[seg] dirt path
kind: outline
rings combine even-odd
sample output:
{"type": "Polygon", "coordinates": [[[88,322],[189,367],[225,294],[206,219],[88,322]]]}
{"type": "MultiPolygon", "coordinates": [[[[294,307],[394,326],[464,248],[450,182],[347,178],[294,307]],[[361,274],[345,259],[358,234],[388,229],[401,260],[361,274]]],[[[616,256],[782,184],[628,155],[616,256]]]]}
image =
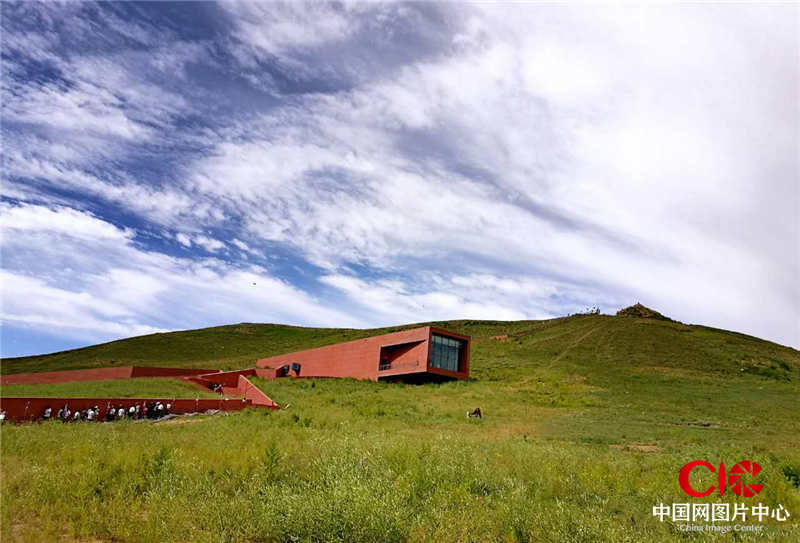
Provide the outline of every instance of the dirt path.
{"type": "Polygon", "coordinates": [[[557,362],[561,360],[570,350],[582,343],[585,339],[591,335],[599,329],[608,327],[601,324],[591,327],[591,329],[576,339],[571,343],[560,353],[554,358],[553,358],[551,362],[557,362]]]}

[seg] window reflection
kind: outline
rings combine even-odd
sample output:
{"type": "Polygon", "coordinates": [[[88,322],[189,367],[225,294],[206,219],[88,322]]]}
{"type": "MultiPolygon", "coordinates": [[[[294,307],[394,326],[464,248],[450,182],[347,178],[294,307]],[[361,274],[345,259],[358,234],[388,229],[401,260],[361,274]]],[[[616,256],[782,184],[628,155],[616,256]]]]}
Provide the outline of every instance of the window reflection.
{"type": "Polygon", "coordinates": [[[462,346],[462,341],[447,337],[434,334],[432,338],[430,361],[431,366],[451,371],[458,372],[462,346]]]}

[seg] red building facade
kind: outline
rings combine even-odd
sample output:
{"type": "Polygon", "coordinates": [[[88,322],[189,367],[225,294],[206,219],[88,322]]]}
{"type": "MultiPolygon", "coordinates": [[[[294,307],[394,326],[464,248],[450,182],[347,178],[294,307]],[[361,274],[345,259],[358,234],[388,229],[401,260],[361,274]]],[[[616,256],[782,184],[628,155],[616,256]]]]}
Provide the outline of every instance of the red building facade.
{"type": "Polygon", "coordinates": [[[343,377],[387,381],[417,382],[467,379],[469,375],[469,353],[470,337],[434,327],[421,327],[317,348],[289,353],[257,360],[258,375],[268,378],[276,378],[285,376],[302,377],[343,377]]]}
{"type": "Polygon", "coordinates": [[[282,377],[333,377],[405,382],[409,383],[468,379],[469,373],[470,337],[434,327],[423,327],[259,359],[256,368],[233,371],[132,366],[4,375],[0,377],[0,385],[71,382],[150,377],[174,377],[191,382],[202,388],[220,391],[220,399],[138,398],[96,398],[0,397],[0,407],[11,421],[40,420],[46,406],[55,409],[67,405],[72,411],[99,405],[101,421],[108,409],[148,403],[156,400],[171,404],[171,412],[176,414],[203,411],[211,409],[238,410],[248,407],[262,407],[277,409],[278,405],[247,379],[254,375],[270,379],[282,377]],[[228,400],[229,394],[238,398],[228,400]]]}

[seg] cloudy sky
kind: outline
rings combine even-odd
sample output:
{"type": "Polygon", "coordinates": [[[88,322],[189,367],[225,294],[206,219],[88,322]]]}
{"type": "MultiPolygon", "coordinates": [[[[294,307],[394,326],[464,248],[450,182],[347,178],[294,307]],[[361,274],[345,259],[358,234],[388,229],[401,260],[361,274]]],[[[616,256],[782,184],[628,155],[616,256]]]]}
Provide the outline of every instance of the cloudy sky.
{"type": "Polygon", "coordinates": [[[681,321],[734,329],[800,348],[800,74],[798,6],[698,6],[591,8],[539,5],[226,3],[22,4],[2,2],[2,355],[7,356],[46,352],[139,334],[247,321],[322,326],[368,327],[440,319],[541,319],[598,306],[606,313],[639,301],[681,321]]]}

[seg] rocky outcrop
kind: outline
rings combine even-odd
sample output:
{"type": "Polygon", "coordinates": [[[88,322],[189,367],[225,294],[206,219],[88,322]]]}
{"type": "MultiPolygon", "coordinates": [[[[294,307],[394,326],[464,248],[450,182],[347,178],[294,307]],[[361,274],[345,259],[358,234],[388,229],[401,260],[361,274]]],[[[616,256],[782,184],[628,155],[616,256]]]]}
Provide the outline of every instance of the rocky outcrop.
{"type": "Polygon", "coordinates": [[[632,317],[652,319],[668,321],[672,321],[673,320],[639,303],[620,310],[616,314],[616,316],[625,317],[632,317]]]}

